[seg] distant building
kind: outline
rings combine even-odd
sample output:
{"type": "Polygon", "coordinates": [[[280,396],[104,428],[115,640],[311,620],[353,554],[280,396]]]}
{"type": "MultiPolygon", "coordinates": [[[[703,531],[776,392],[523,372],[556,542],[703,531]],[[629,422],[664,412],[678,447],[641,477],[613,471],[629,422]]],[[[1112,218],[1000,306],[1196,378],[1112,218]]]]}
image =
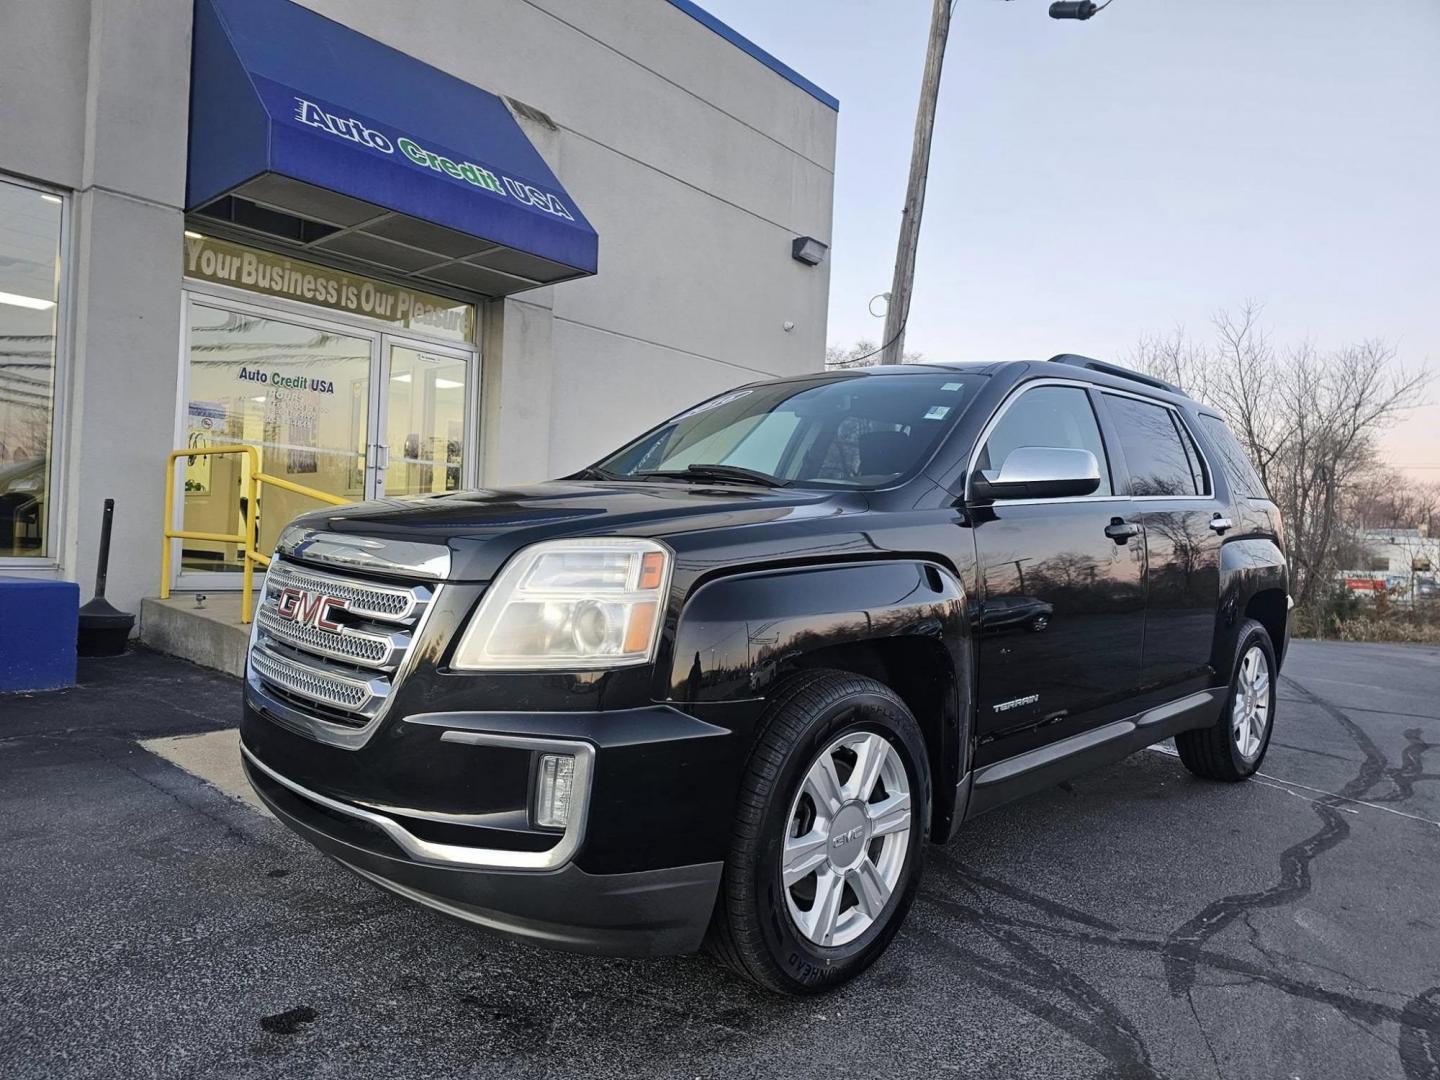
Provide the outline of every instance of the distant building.
{"type": "Polygon", "coordinates": [[[1401,600],[1440,598],[1437,572],[1440,568],[1440,537],[1431,537],[1425,528],[1367,530],[1362,537],[1367,559],[1364,568],[1342,571],[1340,575],[1352,592],[1363,595],[1386,592],[1401,600]]]}

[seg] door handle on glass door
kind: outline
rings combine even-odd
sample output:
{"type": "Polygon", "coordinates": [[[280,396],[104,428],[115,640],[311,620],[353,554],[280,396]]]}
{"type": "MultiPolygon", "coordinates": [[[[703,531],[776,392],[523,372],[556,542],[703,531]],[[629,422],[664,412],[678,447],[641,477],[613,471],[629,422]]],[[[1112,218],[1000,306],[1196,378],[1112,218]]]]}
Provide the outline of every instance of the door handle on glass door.
{"type": "Polygon", "coordinates": [[[376,469],[383,472],[388,469],[389,463],[389,448],[387,444],[375,444],[375,465],[376,469]]]}
{"type": "Polygon", "coordinates": [[[1126,522],[1121,517],[1114,517],[1104,530],[1106,536],[1110,538],[1118,545],[1126,544],[1131,537],[1138,535],[1141,531],[1141,527],[1138,523],[1126,522]]]}

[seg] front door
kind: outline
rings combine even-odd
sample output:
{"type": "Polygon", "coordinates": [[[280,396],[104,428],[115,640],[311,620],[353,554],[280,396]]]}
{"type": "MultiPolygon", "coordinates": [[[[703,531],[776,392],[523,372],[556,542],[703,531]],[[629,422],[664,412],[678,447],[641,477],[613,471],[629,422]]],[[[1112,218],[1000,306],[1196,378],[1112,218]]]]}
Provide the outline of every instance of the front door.
{"type": "Polygon", "coordinates": [[[1145,545],[1130,500],[1114,491],[1108,459],[1090,392],[1081,385],[1047,382],[1024,387],[1007,401],[983,438],[975,469],[997,470],[1011,451],[1027,445],[1091,450],[1100,464],[1101,486],[1093,496],[1050,499],[1000,500],[971,509],[978,559],[980,618],[977,700],[978,764],[983,765],[1128,714],[1139,681],[1144,624],[1145,545]]]}
{"type": "Polygon", "coordinates": [[[381,403],[383,442],[378,444],[372,461],[376,496],[392,496],[437,493],[459,489],[468,471],[466,467],[467,438],[473,393],[470,357],[463,353],[386,336],[385,345],[384,392],[381,403]]]}

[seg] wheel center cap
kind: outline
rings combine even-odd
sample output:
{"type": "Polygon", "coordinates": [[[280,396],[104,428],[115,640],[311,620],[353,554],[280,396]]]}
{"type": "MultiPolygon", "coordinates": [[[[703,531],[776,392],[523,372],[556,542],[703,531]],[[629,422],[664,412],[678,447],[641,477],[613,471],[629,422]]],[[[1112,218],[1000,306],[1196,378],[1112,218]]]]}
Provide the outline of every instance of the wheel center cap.
{"type": "Polygon", "coordinates": [[[845,869],[857,863],[864,855],[870,834],[869,816],[862,803],[852,802],[842,807],[832,821],[827,841],[827,849],[831,865],[838,869],[845,869]]]}

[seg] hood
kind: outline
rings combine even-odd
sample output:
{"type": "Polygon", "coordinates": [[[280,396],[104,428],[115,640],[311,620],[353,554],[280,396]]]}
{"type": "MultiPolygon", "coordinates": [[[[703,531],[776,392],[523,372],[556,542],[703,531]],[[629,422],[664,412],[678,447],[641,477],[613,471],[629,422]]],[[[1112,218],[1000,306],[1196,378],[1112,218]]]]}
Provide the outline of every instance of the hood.
{"type": "Polygon", "coordinates": [[[531,486],[385,499],[311,512],[294,523],[310,529],[372,538],[447,546],[451,552],[450,580],[488,581],[515,550],[537,541],[577,535],[619,535],[658,538],[702,530],[834,515],[853,504],[863,509],[863,499],[852,492],[793,491],[706,482],[555,481],[531,486]]]}

